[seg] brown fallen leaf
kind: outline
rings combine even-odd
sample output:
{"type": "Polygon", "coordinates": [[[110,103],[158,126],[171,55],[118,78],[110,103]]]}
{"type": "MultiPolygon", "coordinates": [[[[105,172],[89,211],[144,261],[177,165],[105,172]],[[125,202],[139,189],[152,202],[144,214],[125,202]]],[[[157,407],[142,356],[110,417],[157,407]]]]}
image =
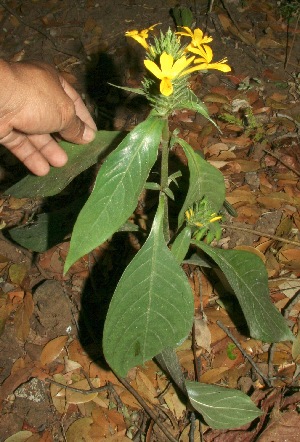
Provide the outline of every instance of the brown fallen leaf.
{"type": "Polygon", "coordinates": [[[0,402],[4,400],[8,395],[13,393],[13,391],[17,389],[22,383],[24,383],[29,380],[30,377],[32,377],[32,367],[25,367],[12,374],[5,379],[1,386],[0,393],[0,402]]]}
{"type": "Polygon", "coordinates": [[[24,263],[13,263],[9,268],[9,275],[11,282],[19,286],[21,286],[24,279],[28,272],[28,268],[26,264],[24,263]]]}
{"type": "Polygon", "coordinates": [[[211,333],[206,320],[198,318],[194,318],[195,339],[196,343],[198,347],[204,348],[209,354],[211,350],[211,333]]]}
{"type": "Polygon", "coordinates": [[[285,265],[286,268],[293,270],[300,270],[300,249],[290,248],[289,249],[287,245],[283,247],[282,247],[277,255],[278,260],[285,265]]]}
{"type": "Polygon", "coordinates": [[[272,192],[266,196],[258,197],[257,200],[258,203],[269,209],[273,208],[275,209],[279,209],[282,205],[286,204],[290,204],[296,206],[300,205],[300,198],[295,198],[291,197],[285,193],[283,192],[272,192]]]}
{"type": "MultiPolygon", "coordinates": [[[[66,402],[66,390],[63,386],[59,386],[55,384],[51,383],[50,386],[50,393],[52,401],[53,404],[57,411],[62,414],[66,412],[68,408],[68,404],[66,402]]],[[[62,374],[54,374],[53,379],[63,385],[67,385],[67,382],[62,374]]]]}
{"type": "Polygon", "coordinates": [[[223,367],[213,368],[209,370],[206,371],[200,378],[200,382],[211,384],[214,384],[220,381],[220,379],[222,379],[227,371],[228,371],[228,367],[224,366],[223,367]]]}
{"type": "Polygon", "coordinates": [[[60,336],[58,337],[53,339],[46,344],[41,353],[40,360],[43,365],[46,365],[54,361],[59,355],[63,349],[68,339],[68,336],[60,336]]]}
{"type": "Polygon", "coordinates": [[[23,303],[19,305],[16,311],[14,318],[14,325],[16,333],[16,336],[20,341],[25,342],[29,334],[30,330],[30,318],[33,313],[34,309],[34,303],[32,298],[32,294],[30,292],[26,292],[23,301],[23,303]]]}
{"type": "Polygon", "coordinates": [[[31,437],[34,434],[30,431],[26,430],[22,430],[12,435],[4,441],[7,442],[25,442],[29,441],[31,437]]]}
{"type": "Polygon", "coordinates": [[[158,394],[153,384],[149,378],[146,374],[139,370],[137,370],[135,381],[137,386],[138,391],[141,396],[149,401],[153,404],[159,404],[159,401],[157,397],[158,394]]]}
{"type": "MultiPolygon", "coordinates": [[[[80,343],[77,339],[74,339],[68,346],[68,355],[71,360],[77,362],[83,369],[86,373],[88,373],[91,365],[91,360],[87,354],[83,349],[80,343]]],[[[91,377],[96,377],[92,375],[91,375],[91,377]]]]}
{"type": "Polygon", "coordinates": [[[299,414],[295,410],[290,412],[282,413],[280,417],[275,419],[270,423],[257,440],[259,442],[281,442],[285,441],[292,442],[299,442],[300,438],[300,428],[299,421],[300,423],[299,414]]]}
{"type": "Polygon", "coordinates": [[[92,412],[93,422],[90,429],[89,434],[93,441],[97,442],[103,438],[112,436],[115,433],[122,431],[124,436],[126,428],[124,420],[123,415],[116,410],[112,409],[110,410],[97,407],[92,412]]]}
{"type": "Polygon", "coordinates": [[[186,405],[179,399],[178,395],[172,385],[170,387],[163,396],[164,400],[166,403],[169,409],[173,414],[176,418],[177,420],[181,419],[186,409],[186,405]]]}
{"type": "Polygon", "coordinates": [[[255,204],[256,200],[256,196],[255,195],[250,189],[246,190],[237,189],[233,191],[227,196],[227,199],[230,204],[234,204],[242,202],[246,202],[249,204],[255,204]]]}
{"type": "Polygon", "coordinates": [[[265,37],[260,38],[257,43],[257,47],[261,48],[262,49],[271,49],[282,48],[283,46],[281,43],[268,36],[263,36],[265,37]]]}
{"type": "Polygon", "coordinates": [[[229,102],[229,98],[228,100],[227,96],[216,93],[208,93],[203,97],[203,101],[206,103],[215,103],[228,104],[229,102]]]}
{"type": "Polygon", "coordinates": [[[299,360],[300,352],[300,333],[299,331],[295,339],[292,346],[292,356],[294,360],[299,360]]]}
{"type": "Polygon", "coordinates": [[[95,440],[89,436],[90,429],[93,422],[93,419],[89,417],[85,417],[75,421],[75,422],[71,424],[66,433],[66,442],[83,442],[81,441],[90,442],[95,442],[95,440]]]}

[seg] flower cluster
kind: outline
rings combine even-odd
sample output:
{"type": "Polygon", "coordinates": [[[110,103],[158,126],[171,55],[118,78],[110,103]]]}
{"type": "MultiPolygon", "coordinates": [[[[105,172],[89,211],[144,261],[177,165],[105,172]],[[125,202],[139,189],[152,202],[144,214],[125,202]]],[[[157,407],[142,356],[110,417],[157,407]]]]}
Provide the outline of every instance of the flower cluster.
{"type": "Polygon", "coordinates": [[[208,243],[210,243],[214,238],[218,240],[220,239],[222,231],[221,232],[221,227],[218,221],[222,221],[222,215],[216,213],[212,213],[210,205],[206,198],[204,198],[192,207],[185,211],[185,219],[187,224],[195,230],[193,235],[196,240],[201,240],[205,236],[208,243]]]}
{"type": "Polygon", "coordinates": [[[206,44],[212,42],[212,37],[204,36],[203,32],[198,28],[193,31],[187,27],[183,27],[181,32],[177,32],[175,39],[173,33],[169,30],[165,35],[161,33],[161,39],[154,38],[154,45],[149,45],[147,41],[149,34],[157,24],[141,31],[134,30],[126,32],[126,36],[134,39],[146,49],[148,58],[144,62],[146,69],[152,73],[160,82],[159,88],[162,95],[168,97],[172,95],[178,79],[200,70],[215,69],[228,73],[231,69],[227,62],[226,58],[216,63],[212,63],[213,55],[212,49],[206,44]],[[180,45],[180,37],[186,37],[190,38],[190,43],[182,47],[180,45]]]}

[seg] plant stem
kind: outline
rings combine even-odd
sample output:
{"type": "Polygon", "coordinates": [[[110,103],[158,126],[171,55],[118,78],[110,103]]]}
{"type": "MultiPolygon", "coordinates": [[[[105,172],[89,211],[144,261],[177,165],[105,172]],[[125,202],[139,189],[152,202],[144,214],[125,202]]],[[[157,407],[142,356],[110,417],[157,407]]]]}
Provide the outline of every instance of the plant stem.
{"type": "Polygon", "coordinates": [[[160,182],[161,192],[163,193],[165,201],[164,220],[163,225],[164,231],[164,235],[166,242],[169,242],[170,237],[169,234],[168,210],[168,198],[164,190],[168,187],[168,173],[169,151],[169,147],[170,137],[168,121],[167,120],[162,133],[161,150],[161,173],[160,182]]]}

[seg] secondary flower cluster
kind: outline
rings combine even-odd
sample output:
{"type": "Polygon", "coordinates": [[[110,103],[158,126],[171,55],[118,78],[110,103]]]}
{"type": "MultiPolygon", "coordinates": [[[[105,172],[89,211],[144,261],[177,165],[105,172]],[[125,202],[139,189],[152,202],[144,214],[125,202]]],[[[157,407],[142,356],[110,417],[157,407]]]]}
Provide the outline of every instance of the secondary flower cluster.
{"type": "Polygon", "coordinates": [[[176,32],[175,44],[173,38],[173,45],[169,30],[165,36],[161,32],[161,40],[155,39],[155,45],[149,45],[147,41],[149,34],[157,25],[153,25],[148,28],[141,31],[134,30],[126,32],[126,36],[134,39],[146,49],[148,58],[144,62],[146,69],[152,73],[156,78],[160,80],[160,93],[167,97],[173,94],[175,81],[194,72],[200,70],[215,69],[228,73],[231,69],[227,63],[227,59],[225,58],[218,62],[212,64],[213,54],[212,49],[206,44],[212,42],[212,37],[204,36],[203,32],[198,28],[193,31],[187,27],[182,27],[182,32],[176,32]],[[180,45],[180,36],[191,38],[190,43],[182,48],[180,45]]]}
{"type": "Polygon", "coordinates": [[[196,240],[201,240],[205,235],[208,245],[214,239],[220,240],[222,232],[221,226],[218,222],[222,220],[222,215],[213,212],[207,199],[203,197],[203,199],[185,211],[185,218],[187,225],[194,229],[193,236],[196,240]]]}

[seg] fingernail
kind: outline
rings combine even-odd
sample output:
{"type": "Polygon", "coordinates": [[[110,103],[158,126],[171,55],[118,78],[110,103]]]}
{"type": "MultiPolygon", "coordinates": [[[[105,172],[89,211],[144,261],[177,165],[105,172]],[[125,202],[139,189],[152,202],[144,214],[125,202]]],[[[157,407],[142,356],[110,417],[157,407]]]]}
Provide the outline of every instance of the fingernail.
{"type": "Polygon", "coordinates": [[[84,132],[82,137],[83,141],[88,142],[90,142],[94,140],[95,136],[95,132],[90,126],[86,125],[85,128],[84,132]]]}

